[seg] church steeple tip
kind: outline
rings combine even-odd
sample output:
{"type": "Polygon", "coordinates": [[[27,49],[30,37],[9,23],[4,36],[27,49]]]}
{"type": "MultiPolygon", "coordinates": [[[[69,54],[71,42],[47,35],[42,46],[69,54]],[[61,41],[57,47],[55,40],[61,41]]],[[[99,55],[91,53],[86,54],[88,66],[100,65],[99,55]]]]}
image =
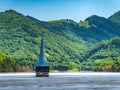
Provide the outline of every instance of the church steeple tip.
{"type": "Polygon", "coordinates": [[[47,60],[45,55],[45,51],[44,44],[43,35],[42,34],[41,46],[40,51],[39,60],[36,66],[49,66],[49,63],[48,65],[47,60]]]}

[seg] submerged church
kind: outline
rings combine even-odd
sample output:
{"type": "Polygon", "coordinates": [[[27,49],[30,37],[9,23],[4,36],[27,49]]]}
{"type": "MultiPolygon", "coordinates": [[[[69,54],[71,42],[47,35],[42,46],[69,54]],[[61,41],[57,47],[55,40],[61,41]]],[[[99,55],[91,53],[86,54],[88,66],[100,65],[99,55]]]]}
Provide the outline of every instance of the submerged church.
{"type": "Polygon", "coordinates": [[[42,36],[41,47],[40,51],[41,49],[38,62],[36,65],[36,77],[48,77],[49,75],[49,65],[46,58],[45,53],[44,45],[43,38],[42,36]]]}

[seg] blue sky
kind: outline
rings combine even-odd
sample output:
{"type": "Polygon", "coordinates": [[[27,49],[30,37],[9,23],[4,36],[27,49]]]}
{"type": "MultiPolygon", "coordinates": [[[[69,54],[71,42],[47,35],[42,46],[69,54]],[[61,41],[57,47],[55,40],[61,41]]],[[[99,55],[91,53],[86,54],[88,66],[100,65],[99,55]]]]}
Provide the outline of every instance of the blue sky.
{"type": "Polygon", "coordinates": [[[40,20],[47,21],[51,20],[66,19],[71,19],[78,22],[81,20],[83,20],[92,15],[96,15],[104,17],[106,17],[106,18],[118,11],[120,10],[120,0],[0,0],[0,12],[2,12],[9,9],[13,9],[25,15],[27,15],[31,16],[40,20]]]}

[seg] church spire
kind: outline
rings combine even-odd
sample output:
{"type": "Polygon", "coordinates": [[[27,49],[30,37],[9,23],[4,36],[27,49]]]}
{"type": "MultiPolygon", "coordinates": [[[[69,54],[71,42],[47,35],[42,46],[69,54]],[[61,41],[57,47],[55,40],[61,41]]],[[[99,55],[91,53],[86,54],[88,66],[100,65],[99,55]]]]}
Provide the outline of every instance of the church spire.
{"type": "Polygon", "coordinates": [[[40,66],[38,67],[43,66],[49,66],[49,65],[46,58],[45,54],[44,43],[43,39],[43,35],[42,34],[41,46],[40,51],[39,60],[36,66],[40,66]]]}

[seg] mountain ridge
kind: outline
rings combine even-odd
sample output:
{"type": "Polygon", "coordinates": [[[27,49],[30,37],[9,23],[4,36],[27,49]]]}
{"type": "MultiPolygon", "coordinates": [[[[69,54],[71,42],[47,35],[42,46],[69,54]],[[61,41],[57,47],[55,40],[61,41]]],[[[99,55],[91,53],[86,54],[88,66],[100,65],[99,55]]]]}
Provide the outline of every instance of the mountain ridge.
{"type": "Polygon", "coordinates": [[[110,20],[120,25],[120,11],[119,11],[115,13],[109,17],[107,18],[110,20]]]}

